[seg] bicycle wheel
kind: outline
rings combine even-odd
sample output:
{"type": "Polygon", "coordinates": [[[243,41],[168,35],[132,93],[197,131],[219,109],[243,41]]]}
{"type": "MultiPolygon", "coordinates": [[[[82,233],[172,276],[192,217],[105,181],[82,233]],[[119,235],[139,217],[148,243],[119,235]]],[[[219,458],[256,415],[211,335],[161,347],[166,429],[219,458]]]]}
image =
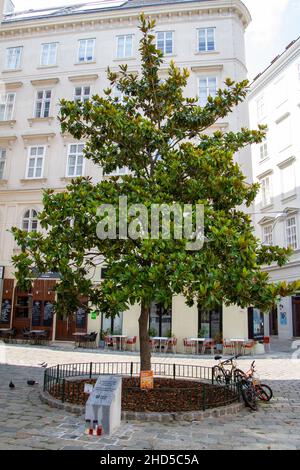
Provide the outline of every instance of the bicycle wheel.
{"type": "Polygon", "coordinates": [[[219,366],[215,366],[214,369],[214,378],[215,382],[221,385],[228,385],[231,381],[231,372],[229,371],[224,370],[223,368],[219,366]]]}
{"type": "Polygon", "coordinates": [[[246,377],[246,376],[245,372],[239,369],[235,369],[234,372],[234,378],[235,382],[240,382],[240,381],[245,379],[246,377]]]}
{"type": "Polygon", "coordinates": [[[273,393],[272,389],[268,386],[264,384],[260,384],[255,387],[257,394],[258,398],[262,401],[268,402],[272,399],[273,395],[273,393]]]}
{"type": "Polygon", "coordinates": [[[257,411],[257,404],[256,400],[257,398],[256,391],[252,384],[252,383],[245,381],[241,383],[241,391],[243,399],[246,405],[246,406],[250,407],[253,411],[257,411]]]}

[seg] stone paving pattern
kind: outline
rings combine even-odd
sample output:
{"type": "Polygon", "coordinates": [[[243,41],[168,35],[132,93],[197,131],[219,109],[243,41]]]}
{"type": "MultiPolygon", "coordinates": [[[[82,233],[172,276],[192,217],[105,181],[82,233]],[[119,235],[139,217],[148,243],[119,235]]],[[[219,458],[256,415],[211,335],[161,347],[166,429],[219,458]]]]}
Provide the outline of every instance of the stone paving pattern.
{"type": "MultiPolygon", "coordinates": [[[[275,397],[270,404],[260,405],[258,413],[245,409],[236,416],[214,417],[201,422],[157,423],[123,422],[121,428],[111,437],[96,438],[84,435],[84,417],[77,417],[69,413],[42,404],[39,398],[39,388],[42,384],[44,370],[37,365],[47,361],[49,366],[61,363],[99,361],[138,361],[138,357],[127,354],[106,354],[98,352],[63,350],[57,348],[11,345],[5,347],[5,355],[1,350],[0,377],[0,450],[43,449],[56,450],[60,449],[69,450],[89,449],[94,450],[158,450],[247,449],[300,449],[300,359],[291,361],[291,353],[286,352],[270,354],[265,358],[255,357],[260,377],[273,388],[275,397]],[[40,384],[33,387],[27,386],[27,379],[35,379],[40,384]],[[16,389],[9,389],[8,385],[12,379],[16,389]]],[[[210,358],[202,358],[161,356],[155,358],[155,362],[185,363],[211,366],[215,362],[210,358]]],[[[240,360],[239,365],[246,370],[253,359],[248,357],[240,360]]]]}

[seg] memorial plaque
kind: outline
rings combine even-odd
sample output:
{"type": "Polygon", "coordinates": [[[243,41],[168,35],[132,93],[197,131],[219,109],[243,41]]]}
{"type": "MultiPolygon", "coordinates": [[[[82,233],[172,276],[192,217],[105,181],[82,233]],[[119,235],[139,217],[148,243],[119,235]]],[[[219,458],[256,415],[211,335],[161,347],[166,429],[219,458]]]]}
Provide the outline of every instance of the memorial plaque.
{"type": "Polygon", "coordinates": [[[121,405],[122,383],[121,377],[105,375],[99,377],[93,391],[92,391],[86,405],[86,420],[92,422],[98,422],[102,427],[105,434],[109,435],[121,425],[121,405]]]}
{"type": "Polygon", "coordinates": [[[50,327],[52,326],[54,311],[54,305],[50,302],[45,302],[44,307],[44,314],[43,325],[46,326],[50,327]]]}
{"type": "Polygon", "coordinates": [[[11,313],[12,307],[12,300],[10,300],[6,299],[8,300],[3,300],[1,308],[0,317],[0,323],[5,324],[11,323],[10,322],[11,313]]]}
{"type": "Polygon", "coordinates": [[[84,384],[84,393],[87,394],[91,394],[93,392],[94,388],[95,387],[91,384],[86,384],[88,383],[84,384]]]}
{"type": "Polygon", "coordinates": [[[41,316],[42,302],[40,301],[35,301],[33,302],[32,311],[32,326],[40,326],[41,322],[41,316]]]}

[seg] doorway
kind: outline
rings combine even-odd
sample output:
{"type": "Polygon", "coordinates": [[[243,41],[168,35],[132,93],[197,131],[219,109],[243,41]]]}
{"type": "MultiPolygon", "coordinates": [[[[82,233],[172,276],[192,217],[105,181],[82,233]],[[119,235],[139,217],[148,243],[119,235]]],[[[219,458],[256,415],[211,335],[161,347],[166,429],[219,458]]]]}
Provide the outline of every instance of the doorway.
{"type": "Polygon", "coordinates": [[[273,336],[278,336],[278,311],[277,307],[275,307],[270,311],[269,316],[269,327],[270,335],[273,336]]]}
{"type": "Polygon", "coordinates": [[[223,330],[222,319],[223,315],[223,311],[222,307],[211,310],[203,310],[199,305],[198,310],[198,336],[201,337],[214,339],[222,336],[223,330]]]}
{"type": "Polygon", "coordinates": [[[296,337],[300,337],[300,296],[299,296],[292,298],[293,312],[293,336],[296,337]]]}

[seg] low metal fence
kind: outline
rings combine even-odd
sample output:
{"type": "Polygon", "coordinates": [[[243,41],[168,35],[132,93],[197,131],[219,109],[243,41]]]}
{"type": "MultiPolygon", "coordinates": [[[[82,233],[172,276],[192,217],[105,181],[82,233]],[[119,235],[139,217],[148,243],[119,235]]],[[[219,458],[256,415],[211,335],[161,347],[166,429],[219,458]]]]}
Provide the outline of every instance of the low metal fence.
{"type": "MultiPolygon", "coordinates": [[[[140,377],[140,362],[104,362],[98,363],[90,362],[88,363],[61,364],[46,369],[44,375],[44,390],[57,399],[63,402],[68,402],[80,404],[84,404],[83,390],[84,386],[84,381],[98,378],[101,375],[118,375],[124,377],[140,377]]],[[[236,384],[233,382],[222,385],[214,383],[214,368],[210,367],[192,365],[159,363],[155,363],[151,365],[155,378],[189,379],[201,382],[201,390],[191,387],[184,388],[182,391],[185,395],[188,402],[196,404],[198,409],[206,410],[206,409],[230,404],[239,400],[239,391],[236,384]]],[[[154,393],[167,393],[168,388],[159,388],[152,391],[154,393]]],[[[172,392],[179,389],[171,388],[172,392]]]]}

